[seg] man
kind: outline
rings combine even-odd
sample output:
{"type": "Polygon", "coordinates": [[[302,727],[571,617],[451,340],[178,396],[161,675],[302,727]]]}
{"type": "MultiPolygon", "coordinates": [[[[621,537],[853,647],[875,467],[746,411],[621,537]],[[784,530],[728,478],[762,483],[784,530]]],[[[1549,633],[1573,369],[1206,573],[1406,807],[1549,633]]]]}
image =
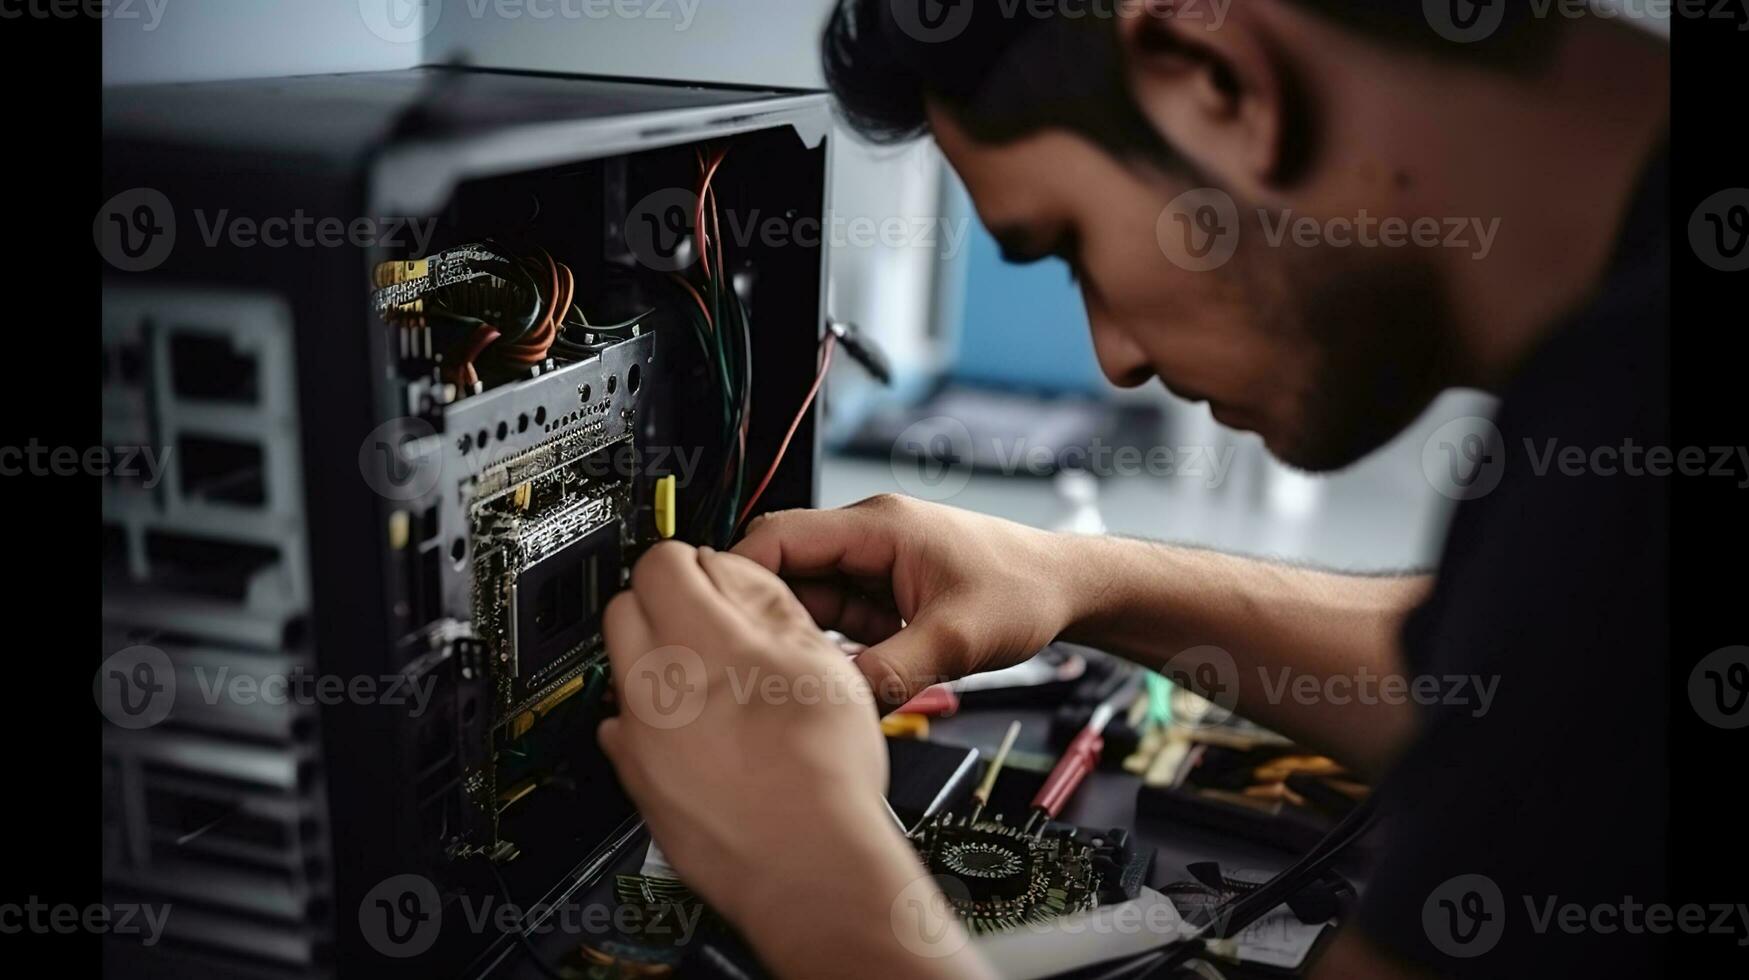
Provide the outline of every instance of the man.
{"type": "Polygon", "coordinates": [[[1667,208],[1662,188],[1670,69],[1667,44],[1616,20],[1486,4],[1381,4],[1360,0],[1253,0],[1243,4],[1133,3],[1072,18],[1028,4],[924,4],[844,0],[826,31],[826,71],[851,123],[880,140],[932,134],[1013,260],[1064,259],[1081,282],[1100,366],[1120,386],[1159,380],[1307,471],[1338,470],[1386,443],[1449,387],[1500,393],[1499,438],[1452,445],[1460,505],[1437,576],[1350,577],[1134,541],[1061,537],[918,501],[884,497],[839,511],[783,513],[757,522],[731,555],[666,545],[648,555],[606,617],[624,713],[601,728],[602,743],[674,864],[782,976],[964,976],[986,969],[950,925],[929,919],[929,882],[881,808],[885,760],[871,711],[856,698],[800,697],[800,691],[871,690],[889,707],[931,681],[1014,664],[1057,636],[1111,649],[1196,687],[1212,675],[1186,667],[1183,651],[1219,648],[1239,711],[1378,780],[1385,845],[1357,914],[1317,966],[1317,976],[1650,975],[1659,948],[1631,913],[1663,894],[1666,487],[1613,466],[1555,467],[1550,454],[1666,445],[1667,208]],[[1349,234],[1369,218],[1498,227],[1489,247],[1440,235],[1367,246],[1349,234]],[[1353,680],[1387,677],[1434,697],[1353,699],[1284,696],[1278,679],[1353,680]],[[836,628],[872,646],[852,666],[815,628],[836,628]],[[695,699],[679,724],[643,706],[682,690],[695,699]],[[752,677],[794,685],[796,697],[731,696],[752,677]],[[1271,235],[1285,217],[1316,219],[1311,237],[1271,235]]]}

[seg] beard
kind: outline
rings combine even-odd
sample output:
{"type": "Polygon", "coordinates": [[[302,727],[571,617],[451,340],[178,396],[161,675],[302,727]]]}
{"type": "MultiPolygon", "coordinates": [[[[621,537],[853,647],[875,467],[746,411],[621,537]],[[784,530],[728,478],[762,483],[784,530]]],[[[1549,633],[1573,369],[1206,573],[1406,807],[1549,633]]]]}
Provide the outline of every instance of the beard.
{"type": "Polygon", "coordinates": [[[1248,270],[1244,287],[1264,327],[1285,342],[1309,353],[1308,383],[1296,396],[1291,421],[1265,439],[1272,454],[1291,467],[1314,473],[1333,472],[1353,465],[1399,436],[1459,374],[1454,358],[1455,320],[1449,298],[1430,260],[1414,249],[1364,248],[1269,248],[1259,245],[1249,261],[1233,262],[1228,268],[1248,270]]]}

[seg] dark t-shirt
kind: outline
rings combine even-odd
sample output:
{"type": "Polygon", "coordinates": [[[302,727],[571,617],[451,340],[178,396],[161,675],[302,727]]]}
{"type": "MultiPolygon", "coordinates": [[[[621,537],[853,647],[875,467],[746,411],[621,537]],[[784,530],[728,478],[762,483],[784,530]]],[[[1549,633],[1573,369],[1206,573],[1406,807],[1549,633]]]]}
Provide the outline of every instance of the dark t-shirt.
{"type": "MultiPolygon", "coordinates": [[[[1669,274],[1667,168],[1661,152],[1629,210],[1610,274],[1590,306],[1551,337],[1509,384],[1497,419],[1504,468],[1493,490],[1459,504],[1432,596],[1407,621],[1402,637],[1412,674],[1477,678],[1496,687],[1484,712],[1473,680],[1445,703],[1422,709],[1423,730],[1379,789],[1385,846],[1359,910],[1359,929],[1375,943],[1442,976],[1654,976],[1666,921],[1645,906],[1665,903],[1664,858],[1667,811],[1665,675],[1668,653],[1667,481],[1648,472],[1670,450],[1668,368],[1669,274]]],[[[1475,470],[1473,489],[1486,488],[1486,470],[1475,470]]]]}

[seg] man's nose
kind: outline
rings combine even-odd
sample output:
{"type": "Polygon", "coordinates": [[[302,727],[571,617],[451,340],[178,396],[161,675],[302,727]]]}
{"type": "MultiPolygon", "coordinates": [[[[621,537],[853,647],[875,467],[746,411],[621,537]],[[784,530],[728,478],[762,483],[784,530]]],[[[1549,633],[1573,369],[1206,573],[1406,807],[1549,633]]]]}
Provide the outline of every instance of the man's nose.
{"type": "Polygon", "coordinates": [[[1154,376],[1154,369],[1144,349],[1131,340],[1120,328],[1094,315],[1090,319],[1092,337],[1097,360],[1102,371],[1113,384],[1123,388],[1135,388],[1145,383],[1154,376]]]}

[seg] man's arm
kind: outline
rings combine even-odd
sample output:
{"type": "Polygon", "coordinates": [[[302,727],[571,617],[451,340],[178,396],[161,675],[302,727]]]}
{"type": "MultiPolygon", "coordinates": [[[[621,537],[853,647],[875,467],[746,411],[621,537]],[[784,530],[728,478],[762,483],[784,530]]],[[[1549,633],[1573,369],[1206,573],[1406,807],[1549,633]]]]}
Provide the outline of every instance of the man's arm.
{"type": "Polygon", "coordinates": [[[1413,707],[1399,691],[1407,689],[1398,636],[1405,616],[1427,596],[1433,580],[1426,576],[1372,577],[1335,574],[1205,551],[1118,538],[1068,538],[1065,547],[1078,554],[1073,575],[1077,613],[1062,638],[1120,654],[1157,670],[1249,719],[1335,757],[1368,776],[1379,776],[1405,743],[1414,723],[1413,707]]]}
{"type": "Polygon", "coordinates": [[[1430,579],[1344,576],[1130,540],[1053,534],[977,514],[901,497],[883,496],[835,511],[795,511],[757,521],[735,551],[786,577],[821,628],[838,629],[871,647],[858,662],[884,704],[896,706],[930,683],[1013,665],[1058,637],[1120,652],[1148,666],[1167,669],[1180,681],[1259,723],[1327,753],[1368,776],[1378,774],[1405,742],[1414,718],[1406,697],[1377,697],[1385,684],[1404,685],[1396,635],[1408,611],[1426,595],[1430,579]],[[1180,672],[1179,668],[1221,661],[1231,667],[1180,672]]]}

